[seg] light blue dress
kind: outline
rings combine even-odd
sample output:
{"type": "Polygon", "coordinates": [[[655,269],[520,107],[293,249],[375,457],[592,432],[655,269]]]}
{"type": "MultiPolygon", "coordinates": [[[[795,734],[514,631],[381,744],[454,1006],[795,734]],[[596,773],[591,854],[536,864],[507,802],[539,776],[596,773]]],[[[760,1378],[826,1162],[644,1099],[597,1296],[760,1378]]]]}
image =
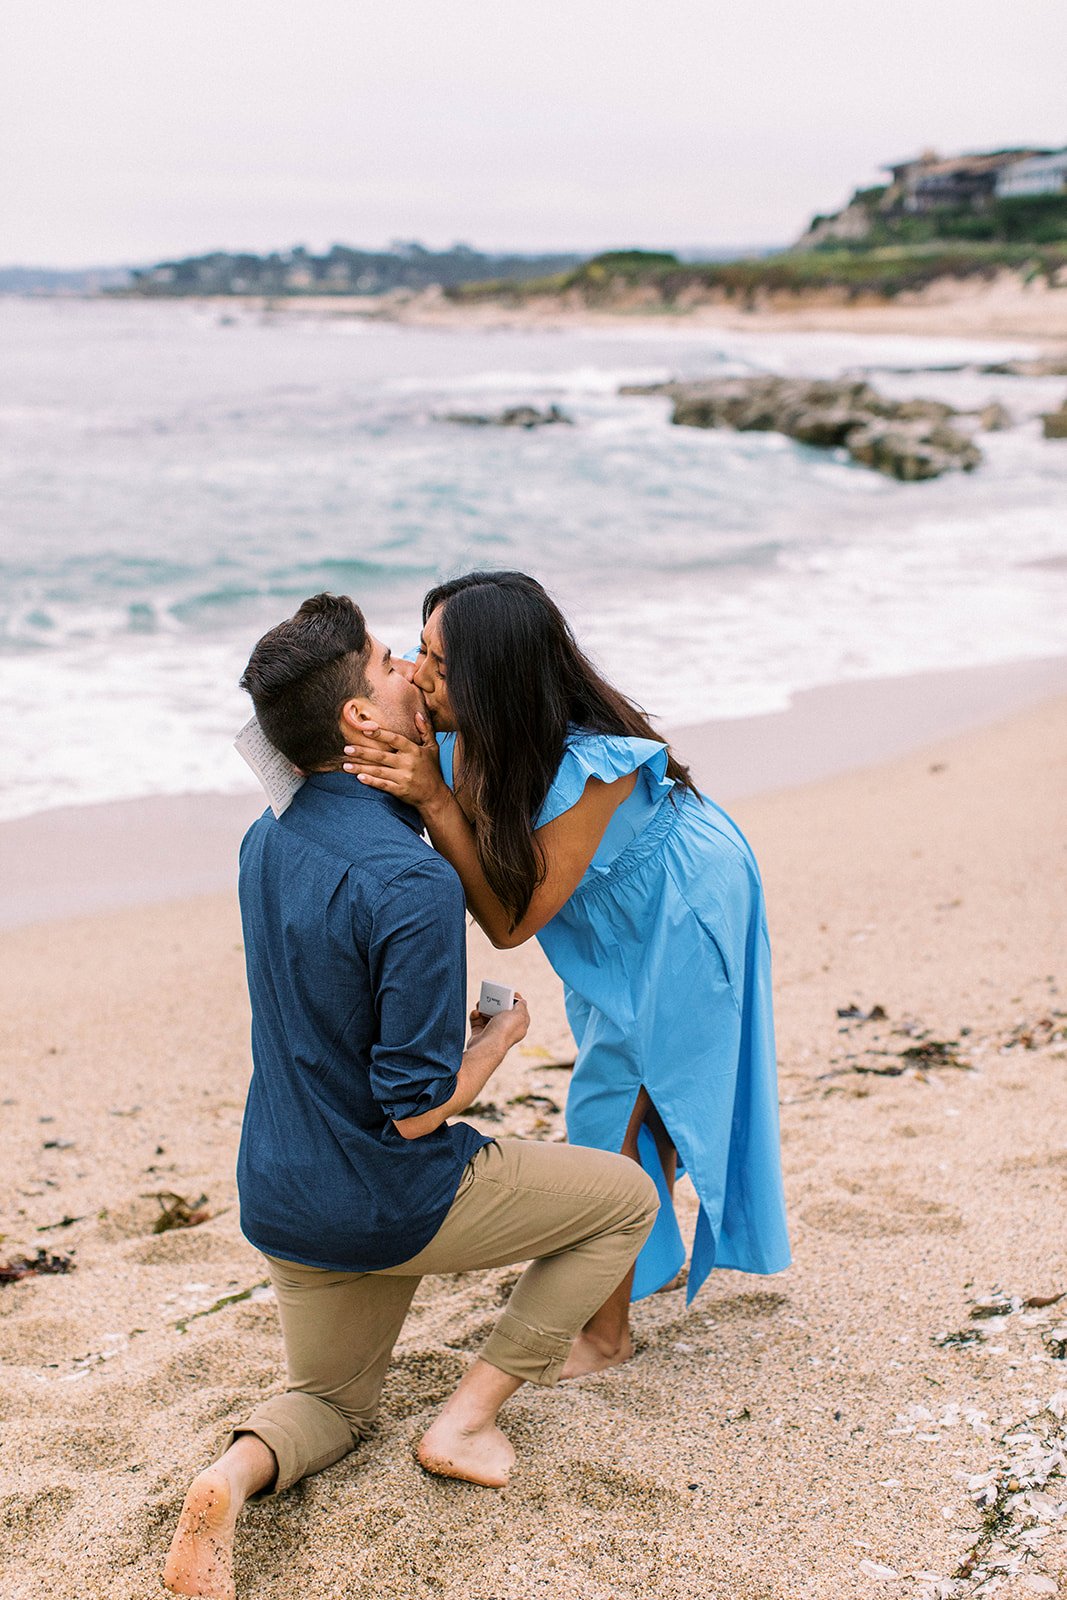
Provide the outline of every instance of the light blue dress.
{"type": "MultiPolygon", "coordinates": [[[[615,813],[588,870],[569,900],[536,937],[565,986],[567,1015],[579,1049],[565,1109],[571,1143],[620,1150],[638,1091],[646,1087],[701,1201],[687,1283],[690,1302],[713,1266],[764,1274],[784,1270],[790,1259],[781,1174],[769,946],[761,882],[753,854],[739,830],[718,806],[678,788],[666,777],[667,749],[655,741],[574,731],[535,826],[547,824],[577,803],[592,776],[609,782],[637,770],[639,782],[615,813]]],[[[685,1250],[652,1135],[643,1127],[639,1141],[640,1161],[658,1183],[662,1203],[656,1224],[637,1261],[633,1298],[642,1298],[668,1283],[685,1263],[685,1250]]],[[[442,771],[451,786],[455,735],[439,736],[442,771]]]]}

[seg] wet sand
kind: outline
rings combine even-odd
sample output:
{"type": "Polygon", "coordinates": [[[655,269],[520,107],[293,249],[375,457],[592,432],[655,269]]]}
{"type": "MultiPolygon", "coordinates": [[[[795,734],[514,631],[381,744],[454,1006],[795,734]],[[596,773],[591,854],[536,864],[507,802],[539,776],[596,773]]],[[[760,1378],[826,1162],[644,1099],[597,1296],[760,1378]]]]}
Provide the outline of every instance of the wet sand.
{"type": "MultiPolygon", "coordinates": [[[[973,710],[936,708],[934,690],[857,701],[788,725],[756,718],[746,786],[744,736],[689,729],[677,747],[737,815],[764,867],[775,957],[783,1145],[795,1264],[774,1279],[716,1273],[688,1311],[681,1287],[640,1302],[634,1316],[641,1352],[626,1368],[549,1393],[522,1391],[502,1414],[521,1461],[503,1493],[426,1478],[412,1461],[410,1446],[484,1338],[512,1278],[508,1271],[425,1281],[396,1351],[377,1435],[338,1466],[247,1515],[238,1534],[239,1595],[464,1600],[831,1597],[930,1596],[962,1569],[951,1596],[977,1593],[984,1572],[1009,1573],[996,1594],[1017,1600],[1067,1582],[1067,1487],[1055,1453],[1067,1407],[1067,1303],[1025,1305],[1067,1291],[1067,1001],[1064,997],[1067,702],[1061,668],[1004,704],[968,690],[973,710]],[[818,746],[837,764],[804,768],[818,746]]],[[[128,816],[114,838],[84,818],[81,854],[114,879],[120,845],[158,874],[126,872],[126,903],[108,910],[71,868],[63,921],[52,898],[21,902],[38,919],[0,934],[4,1132],[0,1260],[44,1250],[74,1257],[74,1271],[0,1286],[0,1558],[5,1595],[139,1600],[161,1592],[157,1577],[186,1484],[229,1425],[285,1380],[274,1305],[258,1291],[264,1267],[238,1231],[233,1166],[249,1063],[240,931],[232,890],[199,895],[223,842],[170,825],[168,855],[138,847],[128,816]],[[153,1234],[163,1190],[204,1202],[211,1219],[191,1229],[153,1234]]],[[[500,1115],[486,1130],[559,1139],[571,1051],[556,981],[535,949],[496,953],[472,931],[469,975],[519,983],[530,997],[534,1027],[482,1096],[500,1115]]],[[[59,813],[0,830],[27,848],[57,826],[59,813]]],[[[61,849],[44,859],[45,884],[64,869],[61,849]]],[[[239,832],[239,797],[219,827],[239,832]]]]}
{"type": "MultiPolygon", "coordinates": [[[[945,734],[977,726],[1067,688],[1067,656],[825,686],[799,693],[786,711],[741,719],[721,719],[668,731],[705,791],[721,802],[813,780],[877,761],[945,734]]],[[[61,807],[23,819],[0,822],[0,928],[153,901],[220,891],[232,885],[239,838],[264,806],[258,787],[243,793],[163,796],[79,807],[61,807]]]]}

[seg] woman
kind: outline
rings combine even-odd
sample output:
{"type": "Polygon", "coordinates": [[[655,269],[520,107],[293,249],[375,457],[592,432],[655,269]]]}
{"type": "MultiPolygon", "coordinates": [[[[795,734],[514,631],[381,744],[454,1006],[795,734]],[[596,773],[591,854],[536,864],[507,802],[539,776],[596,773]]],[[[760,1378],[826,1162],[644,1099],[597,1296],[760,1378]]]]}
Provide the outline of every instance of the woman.
{"type": "Polygon", "coordinates": [[[346,771],[418,808],[431,841],[460,874],[470,911],[497,947],[514,947],[535,935],[565,985],[567,1014],[579,1047],[566,1108],[570,1141],[628,1153],[655,1177],[664,1204],[632,1275],[590,1321],[564,1373],[574,1377],[628,1359],[628,1301],[656,1291],[677,1274],[686,1258],[671,1199],[676,1171],[687,1170],[701,1202],[687,1285],[690,1301],[714,1265],[761,1273],[780,1271],[789,1261],[780,1171],[769,949],[758,870],[750,848],[729,818],[703,795],[636,707],[604,681],[579,649],[565,619],[539,583],[518,572],[475,572],[432,589],[424,601],[424,627],[414,673],[439,740],[426,721],[421,745],[368,723],[366,739],[346,749],[346,771]]]}

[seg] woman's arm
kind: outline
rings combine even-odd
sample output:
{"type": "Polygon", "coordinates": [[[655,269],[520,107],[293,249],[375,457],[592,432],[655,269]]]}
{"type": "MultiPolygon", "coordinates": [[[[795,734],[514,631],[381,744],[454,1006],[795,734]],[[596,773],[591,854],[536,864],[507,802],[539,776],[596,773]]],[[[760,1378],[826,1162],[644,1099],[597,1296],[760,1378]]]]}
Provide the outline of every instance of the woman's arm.
{"type": "Polygon", "coordinates": [[[486,879],[478,856],[474,831],[453,793],[445,787],[445,794],[420,811],[432,844],[458,871],[470,910],[496,948],[515,948],[534,936],[559,911],[577,887],[595,854],[613,813],[633,789],[637,774],[629,773],[609,784],[591,777],[578,803],[533,834],[544,856],[545,876],[534,892],[527,910],[513,930],[509,916],[486,879]]]}
{"type": "Polygon", "coordinates": [[[418,809],[433,845],[452,865],[462,881],[469,910],[497,948],[513,948],[527,941],[557,914],[585,874],[615,810],[632,791],[638,777],[635,771],[609,783],[591,777],[576,805],[535,832],[534,836],[544,855],[546,874],[516,928],[510,928],[510,917],[485,878],[478,855],[474,830],[456,797],[443,780],[434,753],[428,760],[426,748],[385,730],[375,730],[373,745],[347,748],[345,770],[356,772],[359,781],[404,799],[418,809]]]}

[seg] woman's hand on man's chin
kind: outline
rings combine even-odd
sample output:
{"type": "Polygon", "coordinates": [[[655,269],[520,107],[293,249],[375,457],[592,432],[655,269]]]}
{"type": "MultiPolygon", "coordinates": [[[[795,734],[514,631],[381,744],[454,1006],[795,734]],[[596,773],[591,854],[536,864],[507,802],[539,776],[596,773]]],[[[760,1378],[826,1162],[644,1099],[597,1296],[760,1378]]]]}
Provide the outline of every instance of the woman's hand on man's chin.
{"type": "Polygon", "coordinates": [[[369,723],[363,724],[361,734],[350,744],[345,746],[343,770],[354,775],[366,785],[387,792],[420,810],[438,801],[446,787],[441,773],[437,744],[425,714],[419,711],[416,715],[420,743],[369,723]]]}

